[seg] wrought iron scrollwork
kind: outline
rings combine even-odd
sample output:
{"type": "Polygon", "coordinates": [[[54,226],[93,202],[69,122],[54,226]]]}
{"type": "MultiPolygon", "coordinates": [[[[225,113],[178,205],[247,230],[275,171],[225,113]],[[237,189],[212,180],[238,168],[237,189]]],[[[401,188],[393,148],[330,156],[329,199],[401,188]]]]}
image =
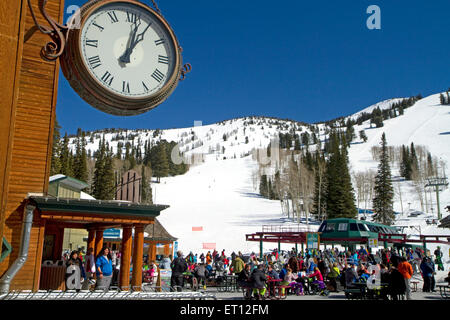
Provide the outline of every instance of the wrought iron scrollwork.
{"type": "Polygon", "coordinates": [[[187,73],[191,72],[192,68],[191,64],[189,63],[188,63],[184,65],[181,71],[180,80],[181,81],[183,81],[184,80],[187,73]]]}
{"type": "Polygon", "coordinates": [[[44,59],[51,61],[58,59],[63,53],[66,45],[66,38],[68,27],[60,24],[51,18],[47,13],[45,9],[48,0],[39,0],[39,8],[43,16],[50,25],[49,27],[42,25],[38,22],[31,3],[31,0],[27,0],[31,15],[36,26],[43,34],[47,34],[52,40],[45,45],[41,50],[41,54],[44,59]]]}

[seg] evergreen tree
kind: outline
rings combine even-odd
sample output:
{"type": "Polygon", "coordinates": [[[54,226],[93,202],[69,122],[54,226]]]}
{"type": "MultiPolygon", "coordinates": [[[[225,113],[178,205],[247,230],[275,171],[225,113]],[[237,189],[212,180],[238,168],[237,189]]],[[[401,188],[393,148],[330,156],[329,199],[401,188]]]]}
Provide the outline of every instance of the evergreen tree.
{"type": "Polygon", "coordinates": [[[300,142],[298,135],[297,136],[295,139],[294,150],[299,150],[301,149],[300,142]]]}
{"type": "Polygon", "coordinates": [[[103,139],[100,139],[99,143],[99,147],[95,155],[95,165],[93,181],[92,188],[92,194],[94,198],[101,200],[106,200],[102,198],[104,195],[103,188],[103,179],[105,170],[106,160],[106,154],[105,143],[103,139]]]}
{"type": "Polygon", "coordinates": [[[366,135],[364,130],[362,130],[359,132],[359,136],[361,140],[363,140],[364,143],[367,142],[368,138],[366,135]]]}
{"type": "Polygon", "coordinates": [[[153,147],[152,147],[150,152],[151,156],[150,160],[152,167],[153,176],[157,177],[157,181],[160,182],[160,177],[167,177],[169,173],[169,164],[166,149],[165,143],[160,141],[153,147]]]}
{"type": "Polygon", "coordinates": [[[326,162],[322,155],[319,152],[317,149],[314,159],[315,186],[313,203],[313,207],[312,214],[318,215],[318,218],[323,219],[326,215],[326,195],[327,185],[325,171],[326,173],[326,162]]]}
{"type": "Polygon", "coordinates": [[[82,181],[87,182],[88,178],[87,160],[87,156],[85,136],[84,132],[82,132],[80,128],[78,130],[76,142],[76,152],[74,158],[73,173],[73,177],[77,179],[82,181]]]}
{"type": "Polygon", "coordinates": [[[93,195],[96,199],[103,200],[111,200],[115,198],[115,175],[113,165],[113,154],[110,149],[108,144],[105,141],[104,137],[100,139],[98,152],[96,154],[96,158],[94,174],[92,190],[93,195]]]}
{"type": "Polygon", "coordinates": [[[61,151],[60,132],[60,128],[61,128],[57,120],[55,119],[53,134],[52,150],[51,165],[50,174],[51,176],[57,174],[61,172],[61,162],[60,155],[61,151]]]}
{"type": "Polygon", "coordinates": [[[67,133],[65,133],[61,147],[60,154],[60,164],[61,166],[60,173],[67,176],[73,176],[72,160],[72,156],[70,151],[69,148],[69,139],[67,135],[67,133]]]}
{"type": "Polygon", "coordinates": [[[152,189],[146,174],[145,172],[146,170],[146,166],[142,164],[141,175],[141,199],[141,203],[146,204],[151,204],[153,203],[152,198],[152,189]]]}
{"type": "Polygon", "coordinates": [[[391,173],[390,169],[386,138],[383,132],[381,143],[381,152],[380,161],[377,174],[375,178],[374,196],[373,200],[374,220],[387,225],[391,225],[395,219],[393,208],[393,203],[394,193],[391,178],[391,173]]]}
{"type": "Polygon", "coordinates": [[[418,164],[418,160],[417,155],[415,149],[414,143],[412,141],[410,149],[410,158],[411,166],[412,170],[417,170],[419,166],[418,164]]]}
{"type": "Polygon", "coordinates": [[[435,172],[433,164],[432,157],[430,152],[428,152],[427,155],[427,176],[429,177],[434,176],[434,172],[435,172]]]}
{"type": "Polygon", "coordinates": [[[339,136],[335,131],[330,133],[330,156],[327,164],[326,177],[327,182],[326,199],[327,217],[330,218],[344,217],[348,218],[352,218],[356,217],[357,212],[355,204],[355,198],[348,167],[348,157],[346,149],[346,144],[345,137],[342,137],[342,141],[340,141],[339,136]]]}
{"type": "Polygon", "coordinates": [[[349,145],[352,142],[355,136],[355,132],[354,130],[353,123],[348,118],[346,129],[345,136],[346,134],[346,139],[349,145]]]}
{"type": "Polygon", "coordinates": [[[267,198],[269,193],[268,190],[268,184],[267,175],[263,174],[265,175],[262,175],[260,180],[259,191],[260,195],[266,198],[267,198]]]}

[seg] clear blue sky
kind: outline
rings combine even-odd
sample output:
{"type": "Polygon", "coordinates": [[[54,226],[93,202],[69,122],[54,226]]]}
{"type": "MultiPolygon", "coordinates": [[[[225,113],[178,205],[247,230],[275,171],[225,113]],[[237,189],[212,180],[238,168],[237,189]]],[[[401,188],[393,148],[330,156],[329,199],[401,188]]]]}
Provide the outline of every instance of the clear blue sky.
{"type": "MultiPolygon", "coordinates": [[[[308,122],[317,122],[351,114],[384,99],[421,94],[425,96],[450,88],[450,0],[424,0],[349,0],[299,1],[289,0],[267,1],[158,0],[157,4],[174,30],[183,49],[184,62],[192,63],[193,70],[164,104],[142,115],[130,117],[117,117],[98,111],[84,102],[70,87],[61,72],[57,104],[57,118],[64,132],[75,133],[78,127],[88,130],[116,127],[132,129],[137,128],[161,129],[193,126],[195,119],[207,124],[238,117],[253,115],[270,116],[308,122]],[[381,30],[369,30],[366,26],[367,15],[366,10],[369,5],[378,5],[381,10],[381,30]]],[[[66,6],[83,4],[86,0],[66,0],[66,6]]],[[[141,1],[150,4],[150,0],[141,1]]]]}

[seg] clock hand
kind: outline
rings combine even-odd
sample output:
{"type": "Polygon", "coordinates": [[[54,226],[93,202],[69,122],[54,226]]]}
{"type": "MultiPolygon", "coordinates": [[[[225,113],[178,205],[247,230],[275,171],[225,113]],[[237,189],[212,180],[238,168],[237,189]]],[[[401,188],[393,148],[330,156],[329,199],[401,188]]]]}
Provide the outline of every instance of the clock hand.
{"type": "Polygon", "coordinates": [[[136,27],[133,34],[132,41],[130,45],[127,49],[125,53],[120,59],[121,62],[125,63],[129,63],[130,61],[130,57],[133,51],[137,44],[143,40],[145,34],[149,28],[151,24],[151,22],[150,22],[143,32],[142,32],[136,36],[136,33],[140,24],[136,27]]]}
{"type": "Polygon", "coordinates": [[[127,47],[124,53],[119,59],[120,62],[125,63],[129,63],[130,61],[130,57],[134,47],[135,37],[136,39],[136,34],[140,24],[138,26],[136,23],[136,25],[132,31],[128,42],[127,47]]]}
{"type": "Polygon", "coordinates": [[[136,39],[132,47],[133,50],[135,46],[144,39],[144,36],[149,27],[150,27],[151,23],[151,21],[146,28],[145,27],[144,31],[136,36],[136,39]]]}

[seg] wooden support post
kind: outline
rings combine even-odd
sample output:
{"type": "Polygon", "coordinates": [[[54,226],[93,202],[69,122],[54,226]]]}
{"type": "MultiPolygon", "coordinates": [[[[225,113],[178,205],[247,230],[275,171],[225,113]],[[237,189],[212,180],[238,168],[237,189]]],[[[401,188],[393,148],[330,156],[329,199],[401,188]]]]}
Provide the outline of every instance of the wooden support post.
{"type": "Polygon", "coordinates": [[[142,283],[142,278],[143,256],[144,230],[144,225],[136,225],[135,228],[134,240],[133,261],[132,284],[132,288],[137,290],[141,287],[142,283]]]}
{"type": "Polygon", "coordinates": [[[263,241],[261,237],[260,242],[260,259],[264,258],[263,257],[263,241]]]}
{"type": "Polygon", "coordinates": [[[93,252],[95,255],[95,245],[96,233],[94,229],[89,229],[88,232],[88,237],[86,251],[90,248],[94,249],[94,252],[93,252]]]}
{"type": "Polygon", "coordinates": [[[99,255],[103,247],[103,229],[98,229],[96,230],[95,239],[95,256],[99,255]]]}
{"type": "Polygon", "coordinates": [[[119,288],[122,290],[128,290],[130,282],[130,263],[132,247],[132,227],[128,225],[123,227],[122,246],[122,251],[120,269],[120,273],[119,288]]]}
{"type": "Polygon", "coordinates": [[[148,251],[148,261],[156,261],[156,254],[155,245],[154,241],[151,241],[147,244],[149,244],[148,251]]]}

